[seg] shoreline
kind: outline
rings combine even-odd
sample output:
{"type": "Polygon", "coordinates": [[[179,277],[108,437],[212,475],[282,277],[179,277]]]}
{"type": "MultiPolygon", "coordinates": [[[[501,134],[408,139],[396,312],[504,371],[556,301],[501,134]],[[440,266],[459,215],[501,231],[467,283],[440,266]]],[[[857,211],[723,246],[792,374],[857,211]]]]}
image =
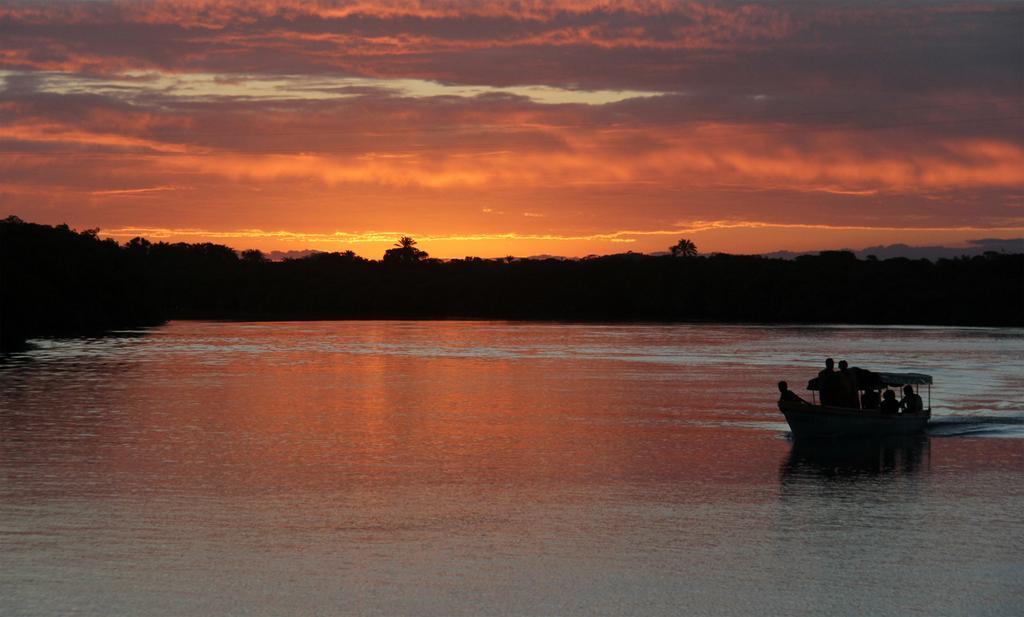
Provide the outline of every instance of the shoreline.
{"type": "Polygon", "coordinates": [[[261,321],[362,320],[491,320],[599,323],[722,323],[788,325],[826,324],[923,325],[966,327],[1024,327],[1024,254],[995,254],[936,261],[897,258],[885,260],[859,259],[849,251],[830,251],[789,260],[724,254],[672,256],[625,253],[575,260],[431,260],[422,253],[386,254],[380,262],[345,253],[323,253],[281,262],[269,262],[256,252],[238,253],[224,245],[150,242],[138,238],[123,245],[96,237],[95,229],[82,232],[9,218],[0,222],[0,350],[22,346],[29,338],[90,334],[160,323],[169,319],[211,319],[261,321]]]}

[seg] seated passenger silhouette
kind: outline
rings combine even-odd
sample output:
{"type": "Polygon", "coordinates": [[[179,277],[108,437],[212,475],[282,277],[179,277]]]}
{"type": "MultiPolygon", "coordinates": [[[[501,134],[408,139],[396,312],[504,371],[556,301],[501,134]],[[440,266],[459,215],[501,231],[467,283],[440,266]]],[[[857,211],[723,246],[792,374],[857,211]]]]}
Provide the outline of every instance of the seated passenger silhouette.
{"type": "Polygon", "coordinates": [[[806,401],[788,389],[788,385],[786,381],[777,382],[780,393],[780,402],[787,401],[806,403],[806,401]]]}
{"type": "Polygon", "coordinates": [[[896,398],[896,393],[892,390],[886,390],[883,394],[882,401],[880,405],[880,411],[884,414],[895,414],[899,413],[901,407],[900,403],[896,398]]]}
{"type": "Polygon", "coordinates": [[[861,398],[861,409],[871,410],[878,409],[881,401],[878,391],[872,388],[870,388],[865,390],[861,398]]]}
{"type": "Polygon", "coordinates": [[[923,411],[923,403],[920,395],[916,394],[911,385],[906,385],[903,390],[904,394],[901,404],[906,413],[919,413],[923,411]]]}

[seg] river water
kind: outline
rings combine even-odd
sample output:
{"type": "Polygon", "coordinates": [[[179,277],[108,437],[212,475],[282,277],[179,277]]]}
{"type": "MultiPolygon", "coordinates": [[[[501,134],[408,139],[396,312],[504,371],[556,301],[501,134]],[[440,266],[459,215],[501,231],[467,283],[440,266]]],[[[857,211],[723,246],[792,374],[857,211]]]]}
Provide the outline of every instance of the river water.
{"type": "Polygon", "coordinates": [[[19,615],[902,615],[1020,615],[1024,598],[1024,330],[686,325],[582,325],[482,322],[343,322],[255,323],[173,322],[161,328],[98,339],[37,341],[33,350],[0,358],[0,615],[19,615]],[[826,354],[874,370],[925,372],[934,375],[932,426],[923,438],[879,443],[795,443],[775,405],[777,380],[786,378],[799,394],[826,354]]]}

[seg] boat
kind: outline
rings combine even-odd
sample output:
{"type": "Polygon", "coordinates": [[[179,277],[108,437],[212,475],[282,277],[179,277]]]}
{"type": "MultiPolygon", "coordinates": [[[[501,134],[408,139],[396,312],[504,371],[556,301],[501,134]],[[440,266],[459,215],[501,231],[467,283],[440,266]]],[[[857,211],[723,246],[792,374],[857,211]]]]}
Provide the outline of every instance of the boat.
{"type": "Polygon", "coordinates": [[[918,373],[877,373],[858,370],[859,381],[864,386],[880,389],[895,387],[901,392],[903,386],[910,385],[917,391],[921,385],[926,385],[928,392],[927,403],[920,412],[884,413],[876,409],[864,409],[818,404],[814,395],[818,390],[818,378],[810,380],[807,387],[812,393],[812,402],[780,400],[778,406],[785,417],[795,437],[826,437],[904,435],[916,434],[923,432],[931,416],[930,389],[932,382],[931,376],[918,373]]]}

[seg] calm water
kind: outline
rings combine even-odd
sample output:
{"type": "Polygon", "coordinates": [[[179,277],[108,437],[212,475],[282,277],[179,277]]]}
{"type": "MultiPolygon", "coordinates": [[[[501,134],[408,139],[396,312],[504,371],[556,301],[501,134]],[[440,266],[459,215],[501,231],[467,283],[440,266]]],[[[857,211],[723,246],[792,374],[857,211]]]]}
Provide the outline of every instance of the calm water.
{"type": "Polygon", "coordinates": [[[105,339],[50,342],[0,361],[0,615],[680,615],[1021,615],[1024,589],[1024,331],[973,329],[508,324],[495,322],[176,323],[141,334],[105,339]],[[785,377],[799,393],[826,353],[871,370],[917,370],[936,376],[932,399],[936,419],[927,437],[894,443],[812,446],[793,442],[775,405],[775,381],[785,377]]]}

